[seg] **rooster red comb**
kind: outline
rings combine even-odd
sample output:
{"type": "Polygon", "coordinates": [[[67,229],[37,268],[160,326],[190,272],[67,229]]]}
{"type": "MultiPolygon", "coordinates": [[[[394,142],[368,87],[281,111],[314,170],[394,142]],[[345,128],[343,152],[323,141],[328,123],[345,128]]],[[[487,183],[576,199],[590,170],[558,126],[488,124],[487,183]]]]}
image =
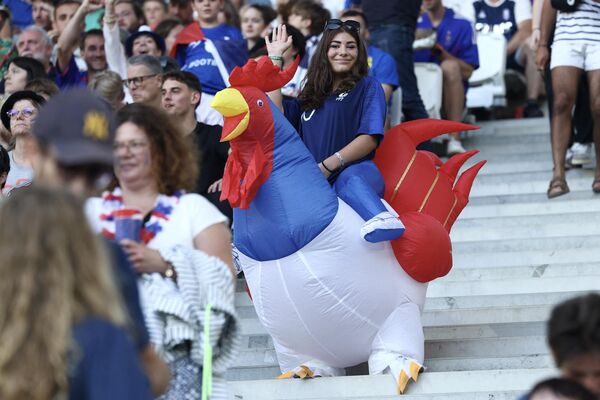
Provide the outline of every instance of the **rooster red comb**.
{"type": "Polygon", "coordinates": [[[265,92],[269,92],[281,88],[290,81],[293,77],[299,64],[300,59],[297,56],[294,63],[285,70],[281,70],[276,66],[272,62],[268,57],[263,57],[258,61],[251,59],[242,68],[236,67],[230,75],[229,80],[231,86],[246,86],[255,87],[265,92]]]}

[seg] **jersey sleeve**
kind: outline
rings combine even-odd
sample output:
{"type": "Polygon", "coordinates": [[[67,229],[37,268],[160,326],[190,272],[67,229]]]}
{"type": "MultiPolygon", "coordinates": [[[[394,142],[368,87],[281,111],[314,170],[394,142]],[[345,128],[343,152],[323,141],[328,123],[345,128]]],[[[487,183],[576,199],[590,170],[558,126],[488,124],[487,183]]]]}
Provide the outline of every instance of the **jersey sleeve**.
{"type": "Polygon", "coordinates": [[[61,70],[58,62],[56,62],[55,67],[57,72],[55,82],[61,90],[70,87],[85,85],[87,80],[85,77],[86,74],[81,72],[78,68],[75,60],[74,56],[71,56],[68,66],[65,70],[61,70]]]}
{"type": "Polygon", "coordinates": [[[467,21],[463,20],[461,24],[461,28],[459,50],[455,56],[459,58],[476,69],[479,67],[478,50],[472,25],[467,21]]]}
{"type": "Polygon", "coordinates": [[[392,86],[395,90],[399,85],[399,81],[396,63],[394,59],[387,53],[383,52],[377,64],[374,69],[374,77],[382,84],[386,84],[392,86]]]}
{"type": "Polygon", "coordinates": [[[384,125],[386,113],[385,95],[381,86],[377,80],[370,78],[363,93],[364,98],[360,124],[357,134],[382,135],[384,134],[384,125]]]}
{"type": "Polygon", "coordinates": [[[302,112],[301,108],[300,103],[297,99],[284,99],[283,104],[284,115],[290,123],[296,130],[296,131],[300,133],[300,120],[302,112]]]}
{"type": "Polygon", "coordinates": [[[515,20],[518,25],[527,20],[532,18],[532,6],[530,0],[515,0],[515,20]]]}

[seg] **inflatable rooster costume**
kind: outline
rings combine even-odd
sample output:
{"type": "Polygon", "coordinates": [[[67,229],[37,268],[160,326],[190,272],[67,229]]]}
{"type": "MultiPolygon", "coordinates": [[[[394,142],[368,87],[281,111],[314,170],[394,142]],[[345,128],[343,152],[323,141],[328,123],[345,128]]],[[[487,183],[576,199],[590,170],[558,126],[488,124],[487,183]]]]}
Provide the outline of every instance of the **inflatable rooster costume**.
{"type": "Polygon", "coordinates": [[[223,140],[230,141],[232,151],[226,167],[221,200],[228,199],[234,208],[234,243],[259,318],[272,337],[284,377],[336,376],[344,374],[344,368],[368,361],[370,373],[391,373],[395,378],[401,393],[411,379],[416,380],[424,362],[424,338],[421,317],[428,281],[447,274],[452,264],[449,230],[466,204],[474,178],[485,162],[481,161],[469,169],[454,183],[460,168],[476,151],[455,156],[444,165],[434,154],[414,150],[418,143],[447,132],[474,129],[467,125],[445,121],[423,120],[402,124],[387,132],[375,160],[386,182],[385,199],[395,210],[406,227],[404,235],[392,242],[368,243],[358,234],[364,222],[355,211],[337,197],[296,132],[265,93],[281,87],[293,76],[295,67],[282,72],[265,57],[234,70],[229,79],[232,86],[218,93],[211,105],[224,116],[223,140]]]}

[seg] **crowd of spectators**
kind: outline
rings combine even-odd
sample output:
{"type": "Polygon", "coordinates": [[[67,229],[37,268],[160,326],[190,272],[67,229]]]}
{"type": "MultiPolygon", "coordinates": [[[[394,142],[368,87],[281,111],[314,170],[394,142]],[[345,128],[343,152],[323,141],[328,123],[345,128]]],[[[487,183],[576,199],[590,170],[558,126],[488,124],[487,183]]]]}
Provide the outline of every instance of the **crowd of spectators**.
{"type": "MultiPolygon", "coordinates": [[[[230,72],[250,59],[268,56],[282,70],[300,62],[293,79],[280,90],[269,94],[298,132],[340,197],[354,170],[366,179],[360,183],[379,199],[382,179],[371,160],[389,125],[386,120],[395,90],[402,91],[400,107],[405,121],[428,117],[417,83],[415,62],[438,63],[442,72],[442,116],[455,122],[465,119],[469,79],[480,63],[476,35],[492,33],[506,37],[506,64],[526,86],[524,117],[543,117],[540,99],[548,97],[555,173],[547,193],[549,199],[568,192],[565,167],[590,162],[591,140],[596,140],[596,158],[600,149],[600,5],[597,0],[581,0],[575,10],[554,10],[549,0],[361,0],[167,0],[6,0],[0,7],[0,87],[1,97],[0,158],[0,186],[7,202],[1,208],[0,251],[2,259],[25,264],[17,285],[1,291],[0,346],[15,346],[0,361],[0,375],[15,377],[10,384],[0,383],[2,399],[61,397],[84,398],[80,393],[98,391],[103,399],[148,398],[152,394],[174,400],[200,386],[203,346],[192,339],[201,325],[199,304],[188,302],[200,283],[191,277],[210,277],[224,294],[211,302],[221,306],[212,313],[214,331],[208,342],[221,347],[215,371],[226,367],[236,327],[229,309],[233,285],[230,234],[232,208],[219,201],[219,184],[229,153],[228,144],[219,142],[223,117],[209,106],[216,93],[227,87],[230,72]],[[34,316],[59,312],[43,302],[60,307],[66,318],[49,327],[57,336],[39,367],[48,369],[39,390],[26,383],[18,333],[44,334],[33,329],[34,316]],[[138,209],[144,217],[139,240],[121,240],[119,246],[93,237],[92,229],[107,239],[116,238],[115,211],[125,207],[138,209]],[[43,246],[20,259],[10,247],[45,243],[43,224],[64,239],[65,245],[46,259],[43,246]],[[48,269],[48,280],[58,282],[52,274],[68,275],[97,282],[97,286],[45,286],[32,276],[35,267],[48,269]],[[132,378],[125,386],[118,368],[99,371],[107,363],[119,363],[132,378]],[[75,241],[88,247],[89,264],[70,246],[75,241]],[[74,357],[66,337],[73,334],[84,358],[74,357]],[[37,219],[29,237],[23,228],[28,215],[37,219]],[[10,311],[11,295],[19,301],[23,316],[10,311]],[[121,291],[123,301],[100,303],[99,298],[114,299],[113,291],[121,291]],[[107,348],[88,348],[92,339],[103,340],[107,348]],[[572,124],[573,105],[582,117],[572,124]],[[115,287],[102,273],[117,276],[115,287]],[[89,223],[82,219],[84,198],[89,223]],[[130,345],[123,341],[126,332],[134,340],[130,345]],[[106,189],[102,197],[92,197],[100,189],[106,189]],[[62,193],[57,187],[69,188],[71,194],[62,193]],[[22,297],[13,296],[14,290],[24,291],[22,297]],[[107,264],[119,266],[103,272],[107,264]],[[55,208],[35,207],[36,202],[55,208]]],[[[386,241],[404,230],[377,199],[378,206],[361,216],[366,220],[375,215],[386,227],[386,241]]],[[[452,133],[442,154],[465,153],[460,132],[452,133]]],[[[533,392],[568,390],[561,382],[548,382],[533,392]]],[[[597,165],[592,190],[600,194],[600,169],[597,165]]],[[[378,227],[361,232],[368,241],[378,227]]],[[[23,360],[33,362],[34,356],[27,352],[23,360]]]]}

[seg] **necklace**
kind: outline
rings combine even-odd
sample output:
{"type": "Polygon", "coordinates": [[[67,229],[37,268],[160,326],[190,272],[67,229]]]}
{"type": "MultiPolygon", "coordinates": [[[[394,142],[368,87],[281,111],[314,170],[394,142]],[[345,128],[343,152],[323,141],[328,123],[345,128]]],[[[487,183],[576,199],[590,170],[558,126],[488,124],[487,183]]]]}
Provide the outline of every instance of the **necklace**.
{"type": "MultiPolygon", "coordinates": [[[[170,216],[178,203],[180,198],[185,193],[182,191],[177,191],[174,195],[170,196],[161,194],[157,197],[154,208],[148,213],[144,219],[141,232],[141,240],[144,244],[148,244],[157,234],[163,230],[165,224],[170,220],[170,216]]],[[[100,215],[101,234],[108,239],[115,240],[115,222],[114,213],[124,207],[121,189],[117,187],[111,192],[107,191],[102,194],[102,212],[100,215]]]]}

